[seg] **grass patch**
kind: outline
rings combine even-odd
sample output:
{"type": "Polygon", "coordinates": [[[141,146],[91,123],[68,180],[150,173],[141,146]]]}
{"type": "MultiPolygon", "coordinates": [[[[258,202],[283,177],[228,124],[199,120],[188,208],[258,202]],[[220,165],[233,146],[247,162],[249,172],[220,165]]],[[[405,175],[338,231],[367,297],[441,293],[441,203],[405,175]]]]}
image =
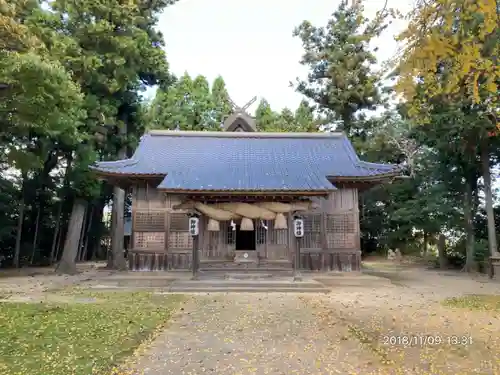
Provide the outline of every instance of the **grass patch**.
{"type": "Polygon", "coordinates": [[[460,308],[465,308],[471,310],[494,311],[500,311],[500,295],[468,295],[466,296],[449,298],[443,301],[442,304],[447,307],[460,308]]]}
{"type": "Polygon", "coordinates": [[[170,317],[173,310],[183,298],[179,295],[159,296],[144,292],[126,293],[88,293],[80,292],[80,297],[87,297],[97,303],[0,303],[0,373],[7,375],[52,375],[71,374],[76,375],[107,374],[138,346],[144,340],[150,336],[158,326],[164,325],[170,317]]]}

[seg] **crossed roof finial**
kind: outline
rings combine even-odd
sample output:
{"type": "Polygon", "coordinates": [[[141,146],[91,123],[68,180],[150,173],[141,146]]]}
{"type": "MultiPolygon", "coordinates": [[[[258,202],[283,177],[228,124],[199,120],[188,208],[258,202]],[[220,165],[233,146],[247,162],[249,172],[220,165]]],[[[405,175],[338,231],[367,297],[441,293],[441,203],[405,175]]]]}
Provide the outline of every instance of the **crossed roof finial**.
{"type": "Polygon", "coordinates": [[[231,105],[234,112],[245,112],[246,114],[246,110],[257,100],[257,97],[255,95],[251,100],[246,103],[243,107],[238,106],[231,98],[229,98],[229,102],[231,105]]]}

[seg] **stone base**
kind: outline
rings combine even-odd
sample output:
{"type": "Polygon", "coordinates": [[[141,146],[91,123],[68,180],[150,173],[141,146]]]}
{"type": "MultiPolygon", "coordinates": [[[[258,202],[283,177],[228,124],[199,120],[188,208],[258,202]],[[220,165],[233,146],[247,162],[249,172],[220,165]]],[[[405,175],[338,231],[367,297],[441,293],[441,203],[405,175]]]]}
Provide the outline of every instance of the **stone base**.
{"type": "Polygon", "coordinates": [[[493,278],[497,280],[500,280],[500,256],[498,255],[494,255],[496,256],[491,256],[490,259],[492,267],[493,274],[493,278]]]}
{"type": "Polygon", "coordinates": [[[254,264],[258,264],[259,262],[258,255],[257,251],[253,250],[249,250],[247,251],[235,251],[235,255],[234,260],[235,263],[254,264]]]}

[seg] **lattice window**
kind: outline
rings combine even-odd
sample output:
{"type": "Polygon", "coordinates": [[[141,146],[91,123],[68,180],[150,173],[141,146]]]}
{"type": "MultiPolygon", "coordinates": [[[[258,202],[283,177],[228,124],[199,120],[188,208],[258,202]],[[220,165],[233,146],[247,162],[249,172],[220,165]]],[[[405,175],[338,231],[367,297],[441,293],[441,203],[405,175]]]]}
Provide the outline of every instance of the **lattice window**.
{"type": "Polygon", "coordinates": [[[357,227],[355,221],[356,217],[353,212],[342,214],[337,214],[327,215],[327,221],[326,226],[327,232],[326,237],[328,249],[352,249],[356,247],[356,238],[357,234],[356,231],[357,227]]]}
{"type": "Polygon", "coordinates": [[[234,245],[235,245],[236,241],[236,233],[235,229],[236,227],[231,225],[231,221],[223,221],[225,222],[221,222],[221,228],[223,228],[225,233],[225,244],[234,245]]]}
{"type": "Polygon", "coordinates": [[[134,235],[135,248],[142,249],[165,249],[165,232],[135,232],[134,235]]]}
{"type": "Polygon", "coordinates": [[[269,227],[269,221],[267,221],[257,220],[256,225],[256,241],[258,245],[266,244],[267,240],[267,235],[269,227]]]}
{"type": "Polygon", "coordinates": [[[312,215],[305,215],[304,218],[304,230],[306,233],[309,232],[320,232],[321,230],[321,215],[319,214],[316,214],[312,215]]]}
{"type": "Polygon", "coordinates": [[[326,226],[327,232],[336,233],[356,233],[356,228],[355,217],[353,213],[348,213],[344,214],[327,215],[327,224],[326,226]]]}
{"type": "Polygon", "coordinates": [[[326,235],[327,245],[329,249],[355,249],[356,245],[356,235],[352,233],[327,233],[326,235]]]}
{"type": "Polygon", "coordinates": [[[169,232],[168,248],[171,249],[192,249],[193,244],[193,240],[191,235],[187,231],[185,232],[169,232]]]}
{"type": "Polygon", "coordinates": [[[169,219],[170,226],[168,242],[168,249],[191,249],[193,245],[193,241],[192,237],[189,232],[189,220],[187,215],[183,213],[171,213],[169,219]]]}
{"type": "Polygon", "coordinates": [[[274,221],[271,220],[267,221],[267,228],[268,226],[267,234],[269,241],[268,243],[271,245],[288,245],[288,241],[289,231],[288,229],[274,229],[274,221]]]}
{"type": "Polygon", "coordinates": [[[321,214],[310,214],[304,216],[304,229],[303,248],[322,248],[321,233],[321,221],[322,217],[321,214]]]}
{"type": "Polygon", "coordinates": [[[165,230],[165,211],[136,211],[134,215],[134,230],[138,232],[161,232],[165,230]]]}
{"type": "Polygon", "coordinates": [[[170,231],[188,231],[189,229],[189,219],[187,215],[183,213],[171,213],[170,216],[170,231]]]}

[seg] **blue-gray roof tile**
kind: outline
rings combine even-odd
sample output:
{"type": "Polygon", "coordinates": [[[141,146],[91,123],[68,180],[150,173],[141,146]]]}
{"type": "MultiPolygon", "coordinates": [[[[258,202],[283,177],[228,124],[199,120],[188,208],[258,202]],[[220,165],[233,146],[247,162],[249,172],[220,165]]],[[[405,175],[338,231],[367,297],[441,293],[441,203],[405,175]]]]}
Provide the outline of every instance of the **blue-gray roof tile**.
{"type": "Polygon", "coordinates": [[[399,169],[394,165],[369,163],[360,161],[347,137],[341,133],[246,133],[154,131],[143,136],[135,153],[130,159],[108,162],[99,162],[94,169],[104,174],[141,175],[159,175],[165,177],[158,187],[165,190],[260,191],[326,191],[335,189],[328,178],[371,178],[379,175],[396,174],[399,169]]]}

